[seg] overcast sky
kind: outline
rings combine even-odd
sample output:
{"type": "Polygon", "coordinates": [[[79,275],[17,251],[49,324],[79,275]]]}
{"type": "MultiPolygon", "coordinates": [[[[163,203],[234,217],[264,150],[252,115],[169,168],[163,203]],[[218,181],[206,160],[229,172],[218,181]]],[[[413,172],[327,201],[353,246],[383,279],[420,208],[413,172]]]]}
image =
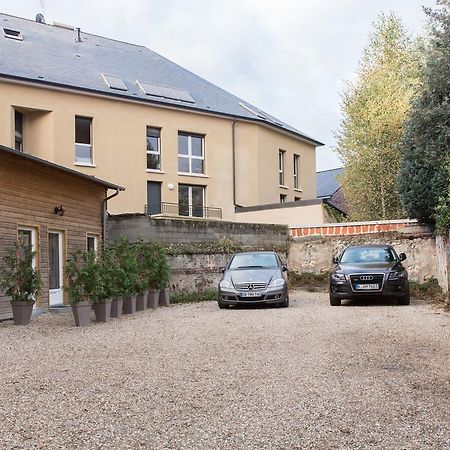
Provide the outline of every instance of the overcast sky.
{"type": "Polygon", "coordinates": [[[317,169],[322,170],[340,166],[340,162],[332,151],[334,144],[333,134],[338,128],[340,120],[340,97],[345,81],[353,78],[372,23],[381,12],[393,11],[402,18],[407,29],[414,34],[419,34],[426,21],[422,6],[436,6],[434,0],[128,0],[0,0],[0,11],[34,20],[37,12],[44,12],[48,24],[55,21],[79,27],[84,31],[116,39],[144,45],[212,82],[255,105],[324,143],[317,153],[317,169]]]}

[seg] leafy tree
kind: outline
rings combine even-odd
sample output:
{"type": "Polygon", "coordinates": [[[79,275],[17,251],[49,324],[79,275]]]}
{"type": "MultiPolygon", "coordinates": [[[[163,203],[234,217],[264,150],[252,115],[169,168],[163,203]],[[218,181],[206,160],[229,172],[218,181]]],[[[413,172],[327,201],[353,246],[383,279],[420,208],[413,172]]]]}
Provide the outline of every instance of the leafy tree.
{"type": "Polygon", "coordinates": [[[400,163],[400,143],[403,132],[403,126],[417,82],[418,74],[418,42],[410,38],[398,17],[391,13],[379,17],[359,65],[356,81],[349,83],[342,97],[343,118],[337,137],[338,141],[337,150],[344,164],[344,170],[341,179],[343,190],[351,211],[352,218],[356,220],[369,220],[401,218],[404,214],[399,195],[397,179],[400,163]]]}
{"type": "MultiPolygon", "coordinates": [[[[410,216],[430,223],[435,221],[436,208],[440,198],[447,198],[449,180],[446,170],[446,164],[450,159],[450,4],[449,0],[437,1],[442,6],[435,10],[425,9],[431,23],[431,35],[427,44],[425,62],[422,68],[422,80],[418,96],[414,100],[410,115],[406,123],[402,147],[403,158],[401,163],[400,180],[400,189],[402,201],[405,209],[410,216]]],[[[446,209],[442,207],[437,214],[441,214],[446,209]]]]}

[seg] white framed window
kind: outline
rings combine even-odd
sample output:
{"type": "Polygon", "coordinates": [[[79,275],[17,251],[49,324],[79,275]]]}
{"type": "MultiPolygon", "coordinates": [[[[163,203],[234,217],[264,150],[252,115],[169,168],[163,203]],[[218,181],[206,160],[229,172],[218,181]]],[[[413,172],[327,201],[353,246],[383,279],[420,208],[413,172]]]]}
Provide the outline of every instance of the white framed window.
{"type": "Polygon", "coordinates": [[[280,149],[279,152],[279,184],[280,186],[284,186],[285,178],[285,151],[280,149]]]}
{"type": "Polygon", "coordinates": [[[196,217],[204,217],[205,193],[205,187],[203,186],[190,185],[180,184],[178,187],[179,209],[179,215],[183,216],[196,217]]]}
{"type": "Polygon", "coordinates": [[[280,203],[282,204],[286,203],[286,201],[287,195],[285,194],[280,194],[280,203]]]}
{"type": "Polygon", "coordinates": [[[24,139],[23,134],[23,126],[24,118],[23,113],[19,112],[21,111],[14,110],[15,135],[14,136],[14,145],[15,149],[21,152],[23,152],[24,148],[23,143],[24,139]]]}
{"type": "Polygon", "coordinates": [[[92,138],[92,118],[80,116],[75,116],[75,163],[89,165],[93,165],[92,138]]]}
{"type": "Polygon", "coordinates": [[[184,174],[192,174],[196,175],[200,174],[204,174],[204,136],[185,133],[178,133],[178,172],[184,174]]]}
{"type": "Polygon", "coordinates": [[[147,155],[147,169],[152,170],[161,171],[161,129],[152,127],[147,127],[146,137],[147,143],[146,147],[147,155]]]}
{"type": "Polygon", "coordinates": [[[18,239],[19,243],[27,246],[31,246],[31,250],[36,253],[33,258],[32,267],[35,268],[37,267],[36,255],[37,249],[37,232],[35,228],[31,227],[23,226],[18,226],[18,239]]]}
{"type": "Polygon", "coordinates": [[[94,252],[96,253],[98,249],[98,243],[99,239],[98,235],[88,233],[86,239],[86,248],[88,252],[94,252]]]}
{"type": "Polygon", "coordinates": [[[23,40],[23,36],[21,32],[20,31],[6,28],[3,28],[4,37],[7,38],[17,40],[23,40]]]}
{"type": "Polygon", "coordinates": [[[300,156],[296,154],[294,154],[293,158],[294,178],[294,189],[299,189],[299,164],[300,156]]]}

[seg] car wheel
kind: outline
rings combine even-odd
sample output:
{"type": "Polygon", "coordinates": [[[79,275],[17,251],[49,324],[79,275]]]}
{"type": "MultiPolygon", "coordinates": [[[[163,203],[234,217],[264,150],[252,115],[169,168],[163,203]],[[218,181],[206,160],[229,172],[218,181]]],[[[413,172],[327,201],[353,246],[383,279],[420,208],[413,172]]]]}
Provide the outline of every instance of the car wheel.
{"type": "Polygon", "coordinates": [[[227,309],[228,307],[228,305],[224,304],[222,301],[218,300],[218,305],[220,309],[227,309]]]}
{"type": "Polygon", "coordinates": [[[404,296],[399,298],[399,304],[402,305],[409,305],[410,303],[410,294],[409,289],[408,291],[404,296]]]}
{"type": "Polygon", "coordinates": [[[287,296],[284,301],[283,301],[278,304],[279,306],[280,307],[285,308],[289,307],[289,297],[287,296]]]}
{"type": "Polygon", "coordinates": [[[330,295],[330,305],[333,306],[341,306],[341,299],[336,297],[331,294],[330,295]]]}

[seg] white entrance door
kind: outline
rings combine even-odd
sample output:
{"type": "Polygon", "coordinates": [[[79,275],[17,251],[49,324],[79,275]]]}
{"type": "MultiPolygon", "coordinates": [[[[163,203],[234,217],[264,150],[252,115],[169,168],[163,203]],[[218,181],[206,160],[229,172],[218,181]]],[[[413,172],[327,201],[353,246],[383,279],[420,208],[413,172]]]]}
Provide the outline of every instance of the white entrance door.
{"type": "Polygon", "coordinates": [[[50,231],[48,234],[48,245],[49,277],[49,300],[50,306],[61,305],[63,304],[63,233],[59,231],[50,231]]]}

